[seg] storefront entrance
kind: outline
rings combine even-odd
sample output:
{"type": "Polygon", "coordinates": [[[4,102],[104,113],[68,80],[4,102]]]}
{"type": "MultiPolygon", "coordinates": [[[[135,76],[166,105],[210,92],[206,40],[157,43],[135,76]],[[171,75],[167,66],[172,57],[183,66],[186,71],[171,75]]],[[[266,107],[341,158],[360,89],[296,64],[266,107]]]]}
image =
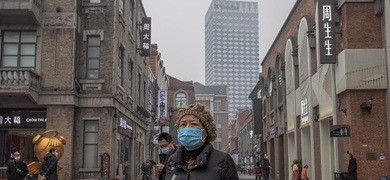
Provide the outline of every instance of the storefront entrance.
{"type": "Polygon", "coordinates": [[[13,158],[13,153],[17,151],[20,152],[22,160],[28,164],[34,161],[38,161],[34,153],[34,146],[32,140],[36,135],[44,132],[46,128],[46,109],[37,109],[31,110],[21,109],[2,109],[0,112],[0,175],[0,179],[5,178],[6,168],[11,158],[13,158]]]}

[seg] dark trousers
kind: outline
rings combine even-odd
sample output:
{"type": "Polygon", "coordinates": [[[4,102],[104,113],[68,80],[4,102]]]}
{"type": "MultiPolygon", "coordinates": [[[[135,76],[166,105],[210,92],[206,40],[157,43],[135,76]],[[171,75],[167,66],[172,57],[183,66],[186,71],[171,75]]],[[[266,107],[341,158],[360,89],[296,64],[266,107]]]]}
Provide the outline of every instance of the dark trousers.
{"type": "Polygon", "coordinates": [[[265,180],[269,180],[269,174],[263,174],[263,179],[265,180]]]}

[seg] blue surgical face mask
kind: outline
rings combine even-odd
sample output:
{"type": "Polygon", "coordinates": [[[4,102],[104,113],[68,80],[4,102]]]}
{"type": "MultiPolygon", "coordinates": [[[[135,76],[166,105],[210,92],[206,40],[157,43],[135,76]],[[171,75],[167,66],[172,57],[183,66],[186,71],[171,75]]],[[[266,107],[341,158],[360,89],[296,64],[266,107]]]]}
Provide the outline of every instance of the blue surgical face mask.
{"type": "Polygon", "coordinates": [[[163,148],[160,148],[162,153],[168,155],[170,154],[170,151],[169,146],[167,146],[163,148]]]}
{"type": "Polygon", "coordinates": [[[178,139],[179,143],[189,150],[193,150],[198,148],[202,146],[204,144],[204,140],[202,137],[202,132],[205,130],[196,128],[187,127],[179,130],[178,131],[178,139]]]}

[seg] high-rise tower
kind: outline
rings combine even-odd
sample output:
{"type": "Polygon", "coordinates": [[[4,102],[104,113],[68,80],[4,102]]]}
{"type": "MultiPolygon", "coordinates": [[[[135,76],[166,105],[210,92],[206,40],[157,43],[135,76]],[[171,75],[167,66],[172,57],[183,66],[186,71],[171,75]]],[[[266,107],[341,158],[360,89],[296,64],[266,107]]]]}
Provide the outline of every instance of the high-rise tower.
{"type": "Polygon", "coordinates": [[[259,42],[258,19],[258,3],[256,2],[227,0],[213,0],[205,17],[205,55],[206,85],[227,85],[228,88],[229,120],[234,120],[236,109],[240,107],[251,107],[251,101],[247,98],[258,79],[259,69],[259,42]]]}

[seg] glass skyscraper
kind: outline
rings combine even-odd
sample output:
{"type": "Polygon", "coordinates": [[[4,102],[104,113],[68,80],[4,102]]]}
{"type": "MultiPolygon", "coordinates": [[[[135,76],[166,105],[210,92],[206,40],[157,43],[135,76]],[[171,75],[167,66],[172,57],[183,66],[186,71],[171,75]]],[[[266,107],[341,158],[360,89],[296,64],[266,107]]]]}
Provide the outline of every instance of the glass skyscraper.
{"type": "Polygon", "coordinates": [[[206,85],[227,85],[228,89],[228,102],[229,120],[235,119],[235,113],[238,108],[247,107],[251,107],[251,101],[248,97],[251,91],[258,81],[259,73],[259,42],[258,19],[258,2],[225,0],[213,0],[205,17],[205,72],[206,85]]]}

